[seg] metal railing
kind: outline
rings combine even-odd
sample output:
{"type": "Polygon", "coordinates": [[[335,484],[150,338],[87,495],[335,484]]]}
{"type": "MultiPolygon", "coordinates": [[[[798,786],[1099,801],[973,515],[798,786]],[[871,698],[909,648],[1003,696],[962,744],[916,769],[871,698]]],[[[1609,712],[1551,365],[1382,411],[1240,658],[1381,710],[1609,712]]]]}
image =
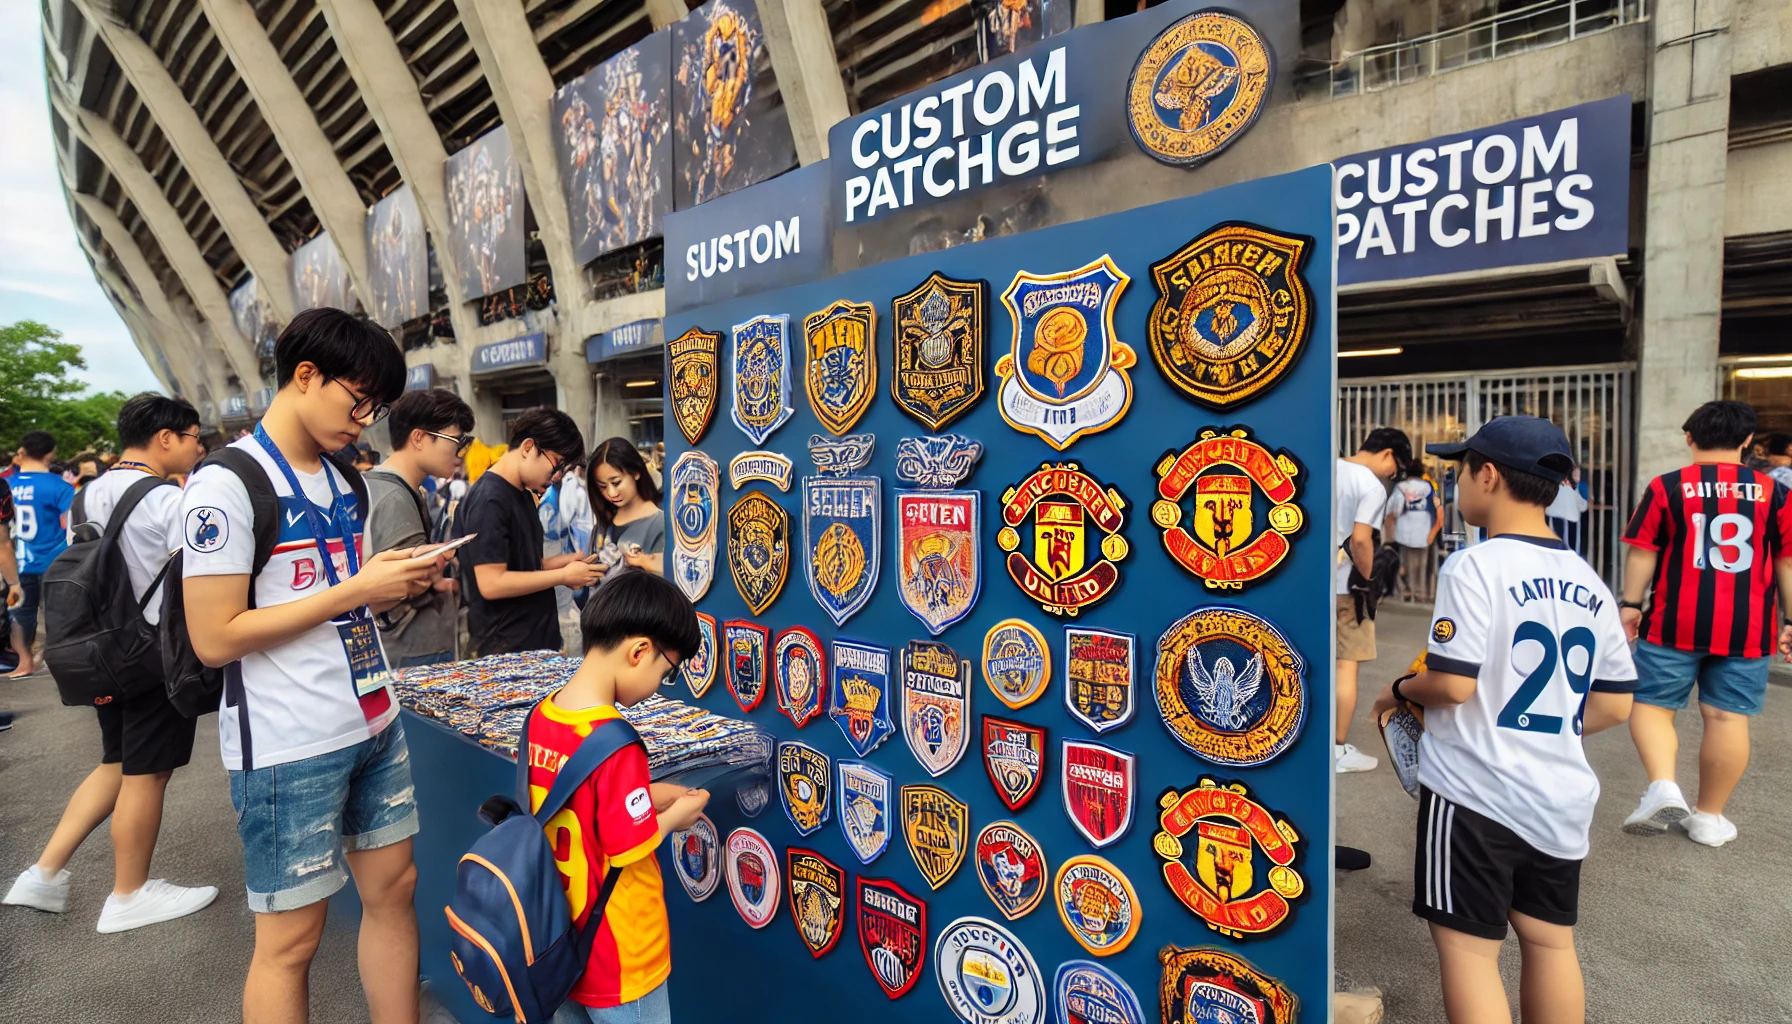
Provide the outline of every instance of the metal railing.
{"type": "Polygon", "coordinates": [[[1302,94],[1320,93],[1335,98],[1407,84],[1429,76],[1564,42],[1647,19],[1648,0],[1544,0],[1416,38],[1378,45],[1343,57],[1324,68],[1295,76],[1302,94]]]}

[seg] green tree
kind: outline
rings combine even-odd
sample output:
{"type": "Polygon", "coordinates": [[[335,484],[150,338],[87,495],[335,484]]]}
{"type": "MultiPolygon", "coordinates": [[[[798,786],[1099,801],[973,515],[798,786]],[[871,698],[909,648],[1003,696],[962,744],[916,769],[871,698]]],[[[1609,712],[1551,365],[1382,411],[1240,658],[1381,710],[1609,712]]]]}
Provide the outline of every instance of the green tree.
{"type": "Polygon", "coordinates": [[[73,372],[87,367],[78,345],[61,340],[61,333],[41,323],[27,320],[0,327],[0,463],[15,450],[22,435],[31,430],[46,430],[56,437],[59,454],[66,457],[97,446],[117,447],[116,422],[119,409],[127,397],[121,392],[88,392],[86,385],[74,377],[73,372]]]}

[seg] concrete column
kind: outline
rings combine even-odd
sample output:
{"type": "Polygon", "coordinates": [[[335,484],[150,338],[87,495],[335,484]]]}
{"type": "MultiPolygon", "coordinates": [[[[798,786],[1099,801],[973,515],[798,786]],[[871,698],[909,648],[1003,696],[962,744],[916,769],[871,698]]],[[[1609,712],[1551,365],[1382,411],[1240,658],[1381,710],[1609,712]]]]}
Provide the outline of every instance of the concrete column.
{"type": "Polygon", "coordinates": [[[646,0],[645,4],[652,26],[655,31],[673,24],[683,19],[688,13],[689,9],[683,0],[646,0]]]}
{"type": "Polygon", "coordinates": [[[780,88],[801,165],[806,166],[828,157],[828,129],[848,116],[849,106],[825,12],[819,0],[759,0],[758,9],[772,63],[780,88]]]}
{"type": "Polygon", "coordinates": [[[202,366],[195,363],[183,340],[169,340],[167,329],[153,319],[134,297],[130,288],[118,275],[117,271],[89,251],[88,256],[107,296],[151,370],[169,394],[176,394],[175,381],[168,378],[158,354],[166,358],[166,364],[180,384],[182,393],[197,405],[200,387],[215,391],[214,375],[221,380],[222,374],[207,374],[202,366]]]}
{"type": "Polygon", "coordinates": [[[1638,482],[1684,464],[1684,437],[1679,425],[1696,406],[1719,395],[1718,357],[1722,299],[1725,184],[1730,96],[1731,0],[1690,0],[1659,5],[1651,12],[1654,52],[1651,80],[1650,140],[1638,392],[1638,482]]]}

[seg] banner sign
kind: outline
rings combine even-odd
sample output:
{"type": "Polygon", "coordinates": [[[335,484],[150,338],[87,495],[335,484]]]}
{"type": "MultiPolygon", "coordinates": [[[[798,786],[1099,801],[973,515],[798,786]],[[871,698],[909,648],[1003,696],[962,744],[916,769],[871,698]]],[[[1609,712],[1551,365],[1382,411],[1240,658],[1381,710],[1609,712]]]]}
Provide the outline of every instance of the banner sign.
{"type": "Polygon", "coordinates": [[[663,215],[671,208],[672,142],[670,133],[671,29],[652,34],[554,92],[552,121],[557,127],[555,141],[577,262],[582,265],[603,254],[660,234],[663,215]]]}
{"type": "Polygon", "coordinates": [[[470,368],[472,374],[483,374],[546,364],[546,351],[545,334],[538,332],[509,340],[481,345],[474,350],[470,368]]]}
{"type": "Polygon", "coordinates": [[[749,0],[709,0],[672,25],[672,148],[675,155],[674,207],[683,210],[770,178],[798,165],[795,146],[755,1],[749,0]]]}
{"type": "Polygon", "coordinates": [[[1632,107],[1631,96],[1623,95],[1498,125],[1349,157],[1335,162],[1335,203],[1340,285],[1622,254],[1628,249],[1632,107]]]}
{"type": "Polygon", "coordinates": [[[448,157],[443,169],[449,218],[449,246],[455,255],[461,288],[465,298],[479,298],[521,284],[527,279],[525,253],[524,194],[507,127],[502,124],[448,157]]]}
{"type": "Polygon", "coordinates": [[[323,307],[335,308],[353,312],[353,291],[346,266],[327,231],[322,232],[292,252],[291,260],[292,285],[296,312],[323,307]]]}
{"type": "Polygon", "coordinates": [[[587,363],[596,363],[620,356],[643,352],[663,347],[664,342],[660,319],[645,319],[628,323],[587,339],[585,349],[587,363]]]}
{"type": "Polygon", "coordinates": [[[666,305],[669,314],[712,302],[817,278],[826,273],[830,265],[829,214],[827,210],[829,159],[665,217],[666,305]]]}
{"type": "Polygon", "coordinates": [[[408,367],[406,374],[405,391],[427,390],[433,388],[436,382],[436,369],[433,363],[424,363],[408,367]]]}
{"type": "Polygon", "coordinates": [[[409,185],[405,183],[380,200],[369,211],[366,220],[366,234],[370,261],[369,270],[373,318],[389,330],[428,314],[429,272],[428,245],[421,214],[409,185]]]}

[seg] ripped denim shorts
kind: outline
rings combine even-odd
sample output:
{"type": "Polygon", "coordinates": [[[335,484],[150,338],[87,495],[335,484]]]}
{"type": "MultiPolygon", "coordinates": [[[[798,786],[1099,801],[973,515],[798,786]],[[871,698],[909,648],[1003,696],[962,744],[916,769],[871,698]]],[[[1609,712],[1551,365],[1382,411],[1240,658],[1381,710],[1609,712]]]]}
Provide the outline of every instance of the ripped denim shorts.
{"type": "Polygon", "coordinates": [[[328,898],[349,880],[344,854],[390,846],[416,834],[419,828],[408,751],[401,722],[394,720],[377,736],[345,748],[293,762],[229,773],[231,794],[244,851],[247,896],[250,909],[258,914],[294,910],[328,898]]]}

